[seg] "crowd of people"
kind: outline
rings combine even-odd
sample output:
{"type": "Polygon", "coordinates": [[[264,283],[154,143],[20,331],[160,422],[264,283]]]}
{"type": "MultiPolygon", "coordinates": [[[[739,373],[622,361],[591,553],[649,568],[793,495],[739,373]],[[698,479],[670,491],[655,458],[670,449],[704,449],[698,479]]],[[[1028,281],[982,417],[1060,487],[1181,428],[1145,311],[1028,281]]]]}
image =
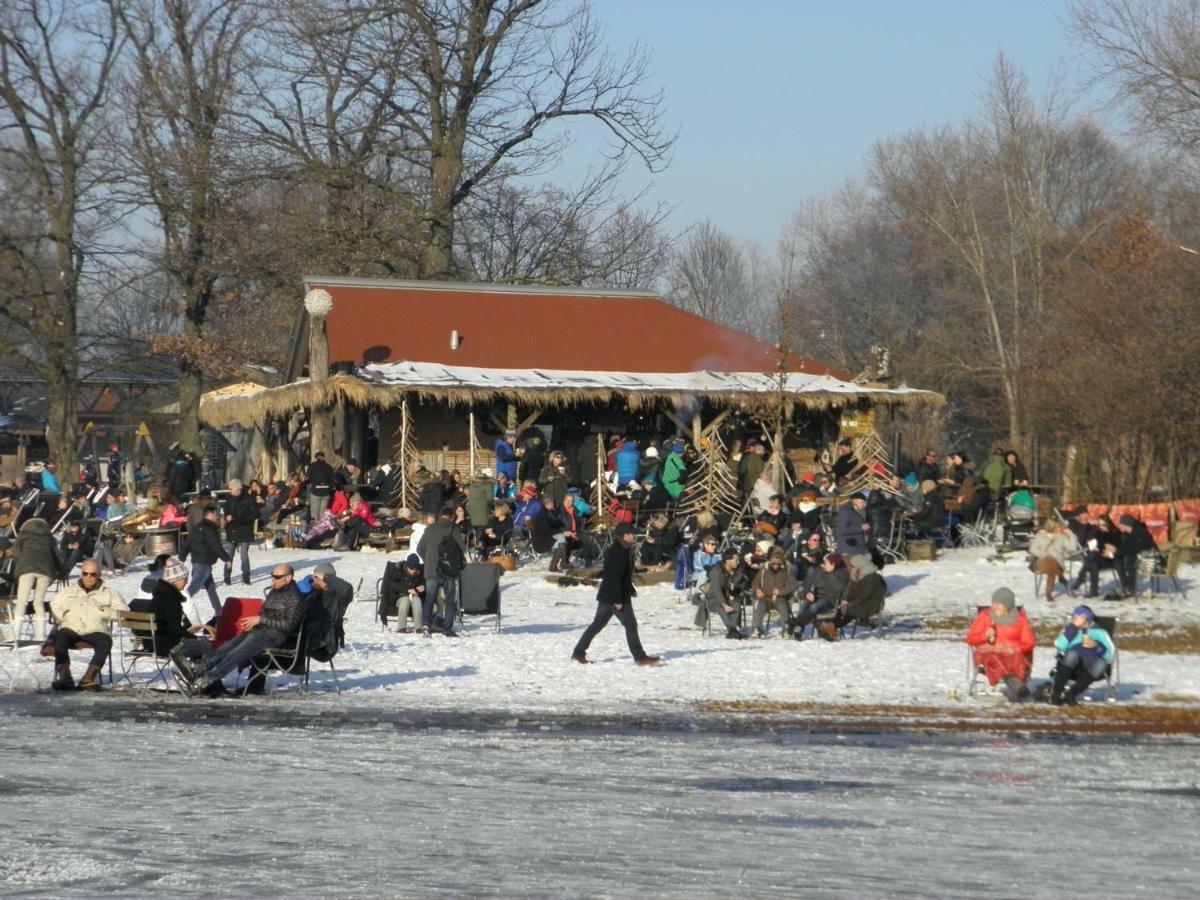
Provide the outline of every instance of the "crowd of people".
{"type": "MultiPolygon", "coordinates": [[[[80,573],[65,597],[92,596],[103,581],[139,557],[138,528],[179,529],[178,555],[156,560],[143,598],[170,610],[159,629],[169,636],[180,683],[214,692],[229,668],[282,639],[291,628],[293,572],[272,572],[270,609],[217,656],[207,636],[222,613],[217,578],[230,586],[237,568],[242,584],[252,583],[251,551],[256,541],[350,552],[377,543],[404,553],[402,564],[389,568],[397,631],[455,637],[458,576],[469,559],[512,556],[522,551],[547,558],[551,573],[598,563],[601,586],[597,616],[573,656],[584,663],[590,639],[614,616],[625,626],[634,659],[648,658],[638,640],[627,576],[637,567],[674,570],[676,587],[690,591],[700,626],[719,621],[727,639],[766,638],[774,613],[780,638],[801,639],[808,633],[836,642],[849,624],[875,621],[886,605],[885,550],[900,528],[915,536],[952,528],[996,501],[1034,516],[1027,474],[1016,452],[997,450],[977,473],[967,454],[926,452],[903,478],[891,477],[873,460],[858,460],[849,437],[838,441],[832,456],[799,473],[784,459],[786,491],[780,493],[767,444],[752,438],[737,445],[732,463],[742,504],[740,514],[689,513],[681,504],[699,454],[684,439],[594,435],[571,450],[549,448],[541,430],[500,435],[493,446],[496,464],[465,479],[457,471],[416,471],[418,508],[389,507],[397,473],[387,464],[364,469],[352,458],[335,467],[319,451],[303,469],[280,480],[206,484],[193,457],[178,453],[157,483],[143,485],[147,500],[140,506],[116,482],[99,491],[82,471],[79,489],[63,494],[50,464],[41,473],[43,492],[58,491],[56,538],[45,515],[28,517],[17,536],[15,602],[32,604],[36,639],[46,639],[44,598],[50,583],[80,573]],[[597,473],[608,482],[608,509],[596,510],[591,501],[597,473]]],[[[1030,542],[1031,568],[1043,577],[1050,602],[1059,586],[1073,596],[1085,581],[1094,598],[1100,569],[1112,566],[1132,592],[1138,553],[1154,544],[1143,524],[1127,516],[1114,523],[1082,512],[1066,519],[1050,518],[1030,542]],[[1082,560],[1075,583],[1067,584],[1068,563],[1082,560]]],[[[1028,622],[1000,596],[971,628],[969,639],[992,683],[1027,682],[1028,672],[1012,661],[997,669],[1002,647],[1024,657],[1028,622]]],[[[101,632],[98,620],[125,607],[111,597],[69,628],[54,609],[54,647],[86,643],[101,632]]],[[[1077,685],[1091,672],[1089,644],[1068,666],[1077,685]]],[[[93,686],[92,667],[103,665],[109,649],[101,639],[82,685],[93,686]]]]}

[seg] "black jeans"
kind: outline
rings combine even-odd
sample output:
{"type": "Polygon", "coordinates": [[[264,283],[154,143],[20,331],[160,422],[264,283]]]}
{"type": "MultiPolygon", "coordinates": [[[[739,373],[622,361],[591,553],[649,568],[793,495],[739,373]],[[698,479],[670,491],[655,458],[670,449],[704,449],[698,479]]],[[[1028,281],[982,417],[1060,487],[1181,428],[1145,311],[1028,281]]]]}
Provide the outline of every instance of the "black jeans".
{"type": "Polygon", "coordinates": [[[57,665],[70,664],[69,651],[75,643],[81,642],[93,646],[93,656],[89,664],[100,668],[105,664],[111,651],[112,640],[109,635],[98,632],[81,635],[69,629],[61,628],[56,632],[54,644],[55,654],[55,661],[57,665]]]}
{"type": "Polygon", "coordinates": [[[584,656],[592,641],[607,624],[614,615],[624,627],[628,645],[634,660],[641,660],[647,657],[639,638],[637,622],[631,604],[627,602],[618,609],[613,604],[599,603],[594,619],[582,635],[573,652],[573,656],[584,656]]]}

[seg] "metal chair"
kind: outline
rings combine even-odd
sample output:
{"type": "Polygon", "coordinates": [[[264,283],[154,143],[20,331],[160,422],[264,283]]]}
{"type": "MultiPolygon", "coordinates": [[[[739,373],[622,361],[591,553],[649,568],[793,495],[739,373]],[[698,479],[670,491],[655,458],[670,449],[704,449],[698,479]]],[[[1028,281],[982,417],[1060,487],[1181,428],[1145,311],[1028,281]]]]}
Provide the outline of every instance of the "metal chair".
{"type": "Polygon", "coordinates": [[[1139,578],[1150,579],[1152,594],[1160,594],[1159,585],[1160,581],[1165,581],[1173,590],[1166,591],[1169,599],[1177,595],[1182,599],[1186,599],[1186,590],[1181,586],[1177,573],[1181,555],[1176,551],[1165,556],[1157,550],[1148,550],[1138,555],[1137,574],[1139,578]]]}
{"type": "Polygon", "coordinates": [[[37,690],[41,688],[41,681],[34,667],[34,663],[43,659],[40,650],[44,642],[30,639],[24,639],[19,636],[21,617],[13,618],[10,605],[6,602],[0,601],[0,635],[4,636],[0,643],[0,671],[8,681],[8,693],[13,691],[20,676],[27,674],[33,679],[37,690]]]}
{"type": "Polygon", "coordinates": [[[169,688],[169,659],[164,651],[160,656],[155,615],[151,612],[135,612],[128,611],[119,613],[118,622],[120,629],[120,671],[117,680],[128,682],[132,686],[147,692],[155,682],[161,681],[164,686],[169,688]],[[135,684],[132,677],[138,663],[147,660],[153,668],[152,677],[146,682],[135,684]]]}

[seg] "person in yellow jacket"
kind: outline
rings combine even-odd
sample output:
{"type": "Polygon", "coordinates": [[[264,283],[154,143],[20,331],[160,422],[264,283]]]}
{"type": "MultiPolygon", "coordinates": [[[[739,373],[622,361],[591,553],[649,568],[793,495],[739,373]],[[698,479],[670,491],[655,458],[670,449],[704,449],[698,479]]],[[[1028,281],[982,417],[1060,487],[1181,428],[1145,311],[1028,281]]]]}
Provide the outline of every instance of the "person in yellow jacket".
{"type": "Polygon", "coordinates": [[[99,690],[99,674],[111,651],[112,641],[109,631],[109,624],[118,618],[120,612],[128,611],[128,607],[117,592],[102,583],[100,563],[93,559],[85,559],[81,565],[80,578],[59,592],[51,603],[51,610],[57,623],[54,640],[56,670],[52,687],[57,690],[69,690],[75,687],[70,668],[69,650],[79,641],[93,647],[93,656],[79,685],[80,690],[99,690]]]}

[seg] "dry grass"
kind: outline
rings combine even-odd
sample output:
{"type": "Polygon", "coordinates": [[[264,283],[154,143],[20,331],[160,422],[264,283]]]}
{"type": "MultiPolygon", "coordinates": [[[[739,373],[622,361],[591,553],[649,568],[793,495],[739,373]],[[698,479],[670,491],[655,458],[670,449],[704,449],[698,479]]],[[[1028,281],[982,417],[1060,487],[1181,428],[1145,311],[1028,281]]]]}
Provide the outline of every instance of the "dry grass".
{"type": "Polygon", "coordinates": [[[769,701],[697,701],[693,705],[700,713],[768,716],[775,725],[795,727],[883,729],[888,730],[1017,731],[1050,733],[1175,734],[1200,734],[1200,698],[1187,698],[1191,705],[1155,706],[1100,704],[1072,707],[1058,707],[1024,704],[1013,706],[955,706],[947,707],[864,704],[789,703],[769,701]]]}
{"type": "MultiPolygon", "coordinates": [[[[1170,625],[1120,622],[1117,631],[1119,647],[1123,650],[1153,653],[1174,654],[1200,654],[1200,624],[1170,625]]],[[[970,623],[964,616],[924,619],[917,630],[921,633],[931,633],[943,638],[962,639],[970,623]]],[[[1038,646],[1051,646],[1061,630],[1061,625],[1035,622],[1033,626],[1038,646]]]]}

